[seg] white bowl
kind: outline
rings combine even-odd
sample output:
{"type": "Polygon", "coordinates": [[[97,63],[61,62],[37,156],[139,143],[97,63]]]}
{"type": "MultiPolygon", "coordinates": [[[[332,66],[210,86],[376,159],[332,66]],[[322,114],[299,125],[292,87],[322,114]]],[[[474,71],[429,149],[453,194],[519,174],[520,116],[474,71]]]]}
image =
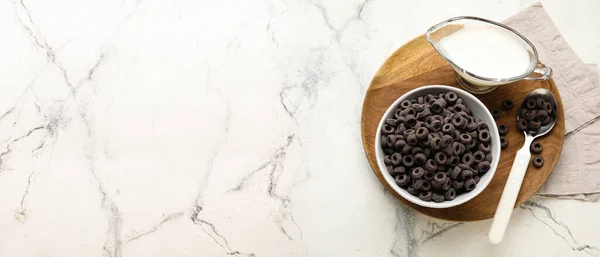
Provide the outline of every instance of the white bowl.
{"type": "Polygon", "coordinates": [[[478,99],[466,91],[453,87],[441,85],[432,85],[428,86],[423,86],[412,90],[403,95],[394,102],[383,115],[378,127],[375,140],[375,150],[377,162],[380,171],[387,183],[402,197],[411,202],[420,206],[434,208],[448,208],[462,204],[472,199],[482,192],[488,185],[492,179],[496,170],[500,156],[500,140],[496,124],[491,114],[485,105],[478,99]],[[453,201],[445,201],[440,203],[423,201],[407,192],[407,191],[396,184],[394,179],[388,172],[384,160],[384,153],[381,147],[381,131],[386,119],[394,117],[394,112],[401,102],[407,99],[415,99],[419,96],[423,96],[429,94],[438,94],[446,92],[454,92],[466,103],[471,110],[474,117],[478,117],[484,122],[488,124],[491,136],[491,153],[493,158],[491,165],[490,170],[481,177],[474,190],[457,196],[453,201]]]}

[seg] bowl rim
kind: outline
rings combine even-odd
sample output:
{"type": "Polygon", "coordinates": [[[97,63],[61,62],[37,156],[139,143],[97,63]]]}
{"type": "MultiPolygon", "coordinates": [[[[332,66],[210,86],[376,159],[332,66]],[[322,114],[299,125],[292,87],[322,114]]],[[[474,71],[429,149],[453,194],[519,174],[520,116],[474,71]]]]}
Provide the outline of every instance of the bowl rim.
{"type": "MultiPolygon", "coordinates": [[[[500,154],[500,142],[496,123],[489,110],[477,97],[466,91],[455,87],[444,85],[425,85],[411,90],[398,97],[388,108],[381,118],[376,133],[374,146],[375,150],[377,165],[381,174],[388,185],[399,195],[403,198],[419,206],[433,208],[448,208],[460,205],[471,200],[485,190],[492,180],[496,171],[499,162],[500,154]],[[490,170],[483,176],[487,176],[485,180],[479,181],[477,189],[467,193],[465,197],[458,200],[446,201],[439,203],[422,201],[417,197],[410,194],[405,190],[396,185],[393,177],[388,172],[383,160],[383,150],[380,151],[381,147],[381,129],[385,121],[392,111],[396,109],[400,102],[417,93],[429,89],[447,91],[451,91],[459,94],[459,97],[466,97],[473,101],[479,106],[474,107],[484,109],[484,113],[493,124],[488,124],[492,137],[492,145],[491,152],[494,158],[490,166],[490,170]]],[[[473,110],[473,105],[469,107],[473,110]]]]}

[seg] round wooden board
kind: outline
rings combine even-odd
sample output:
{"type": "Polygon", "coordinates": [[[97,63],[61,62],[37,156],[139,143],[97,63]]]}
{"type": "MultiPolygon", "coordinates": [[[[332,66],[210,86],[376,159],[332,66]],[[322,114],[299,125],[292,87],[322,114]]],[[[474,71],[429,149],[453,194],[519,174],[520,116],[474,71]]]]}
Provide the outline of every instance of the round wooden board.
{"type": "Polygon", "coordinates": [[[377,165],[374,146],[375,136],[378,125],[385,111],[398,97],[415,88],[426,85],[447,85],[460,87],[455,79],[455,72],[449,65],[433,48],[427,41],[424,36],[419,36],[396,50],[385,62],[375,75],[367,91],[362,108],[361,127],[363,144],[367,157],[374,172],[382,183],[405,204],[422,213],[436,218],[457,221],[473,221],[491,218],[494,214],[505,184],[516,153],[524,144],[524,134],[516,129],[516,112],[524,98],[532,91],[537,88],[545,88],[551,91],[557,99],[558,109],[558,115],[557,122],[550,134],[536,140],[543,144],[544,148],[542,153],[545,163],[542,168],[536,169],[530,164],[522,185],[515,207],[519,206],[533,195],[541,187],[553,170],[559,158],[564,139],[565,125],[561,98],[553,80],[539,81],[522,80],[511,84],[498,87],[495,91],[482,95],[476,95],[489,109],[500,108],[504,99],[513,99],[516,107],[510,111],[502,111],[501,118],[497,120],[497,124],[506,124],[509,128],[509,147],[501,151],[501,156],[497,170],[491,182],[483,192],[473,199],[459,206],[443,209],[437,209],[421,207],[409,202],[397,194],[385,181],[377,165]]]}

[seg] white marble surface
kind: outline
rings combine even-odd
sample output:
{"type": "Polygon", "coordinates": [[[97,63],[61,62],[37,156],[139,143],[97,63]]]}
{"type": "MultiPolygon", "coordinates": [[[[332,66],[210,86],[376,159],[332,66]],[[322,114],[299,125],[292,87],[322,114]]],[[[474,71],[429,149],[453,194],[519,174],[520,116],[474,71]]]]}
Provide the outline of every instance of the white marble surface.
{"type": "MultiPolygon", "coordinates": [[[[388,194],[370,170],[362,150],[359,127],[362,99],[369,80],[390,52],[438,21],[454,15],[475,15],[501,20],[533,2],[513,0],[484,1],[300,0],[197,1],[193,0],[118,0],[96,1],[64,0],[1,0],[0,5],[0,239],[0,256],[14,257],[109,256],[114,257],[149,256],[600,256],[600,203],[536,198],[516,210],[505,241],[496,247],[487,243],[486,235],[491,221],[460,223],[444,222],[413,213],[388,194]]],[[[543,1],[549,13],[583,61],[600,63],[600,1],[543,1]]]]}

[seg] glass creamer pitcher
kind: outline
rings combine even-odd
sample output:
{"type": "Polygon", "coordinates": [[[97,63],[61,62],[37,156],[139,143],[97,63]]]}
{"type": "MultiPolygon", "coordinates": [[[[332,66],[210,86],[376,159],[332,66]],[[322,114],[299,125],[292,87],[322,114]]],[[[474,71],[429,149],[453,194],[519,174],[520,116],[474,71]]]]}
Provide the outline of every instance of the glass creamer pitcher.
{"type": "Polygon", "coordinates": [[[550,78],[552,74],[552,69],[538,62],[538,54],[533,44],[521,34],[509,27],[499,23],[477,17],[459,16],[442,22],[431,27],[426,34],[426,38],[439,54],[450,64],[457,74],[456,78],[461,86],[472,93],[481,94],[490,92],[499,86],[523,79],[532,80],[545,80],[550,78]]]}

